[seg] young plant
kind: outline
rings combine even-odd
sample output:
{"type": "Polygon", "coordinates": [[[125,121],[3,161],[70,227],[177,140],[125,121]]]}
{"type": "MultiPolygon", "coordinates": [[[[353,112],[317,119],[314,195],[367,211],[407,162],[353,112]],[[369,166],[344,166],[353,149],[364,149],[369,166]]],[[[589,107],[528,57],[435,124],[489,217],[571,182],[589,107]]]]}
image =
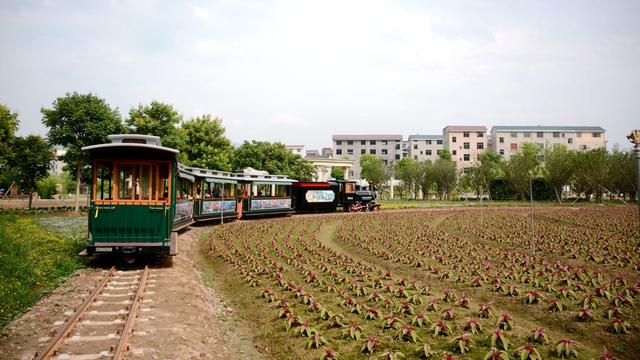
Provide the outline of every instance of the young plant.
{"type": "Polygon", "coordinates": [[[460,296],[456,302],[456,305],[460,306],[464,308],[468,308],[469,307],[470,301],[471,299],[467,297],[464,294],[460,296]]]}
{"type": "Polygon", "coordinates": [[[363,330],[358,324],[354,323],[352,323],[348,328],[343,331],[343,335],[352,339],[353,340],[360,341],[363,335],[363,330]]]}
{"type": "Polygon", "coordinates": [[[383,329],[388,329],[386,328],[393,329],[397,329],[399,328],[401,324],[399,318],[391,314],[389,315],[383,319],[383,323],[382,325],[383,329]]]}
{"type": "Polygon", "coordinates": [[[529,337],[530,340],[536,343],[541,344],[549,344],[550,342],[549,336],[543,328],[538,327],[534,329],[529,337]]]}
{"type": "Polygon", "coordinates": [[[404,301],[400,303],[396,309],[396,313],[403,314],[403,315],[410,314],[414,314],[415,310],[415,306],[409,302],[408,301],[404,301]]]}
{"type": "Polygon", "coordinates": [[[614,300],[614,304],[616,307],[629,306],[633,306],[634,302],[632,298],[625,293],[618,293],[614,300]]]}
{"type": "Polygon", "coordinates": [[[404,353],[398,351],[394,352],[390,351],[388,351],[378,356],[378,359],[395,360],[399,359],[403,359],[407,356],[404,355],[404,353]]]}
{"type": "Polygon", "coordinates": [[[434,337],[437,336],[449,336],[451,333],[451,327],[444,320],[440,320],[433,324],[429,330],[431,332],[432,332],[434,337]]]}
{"type": "Polygon", "coordinates": [[[486,360],[509,360],[510,358],[507,352],[499,349],[495,347],[492,347],[489,352],[485,355],[483,359],[486,360]]]}
{"type": "Polygon", "coordinates": [[[540,354],[536,348],[531,344],[526,344],[516,349],[517,358],[521,360],[542,360],[542,358],[540,354]]]}
{"type": "Polygon", "coordinates": [[[606,314],[607,318],[611,319],[614,318],[622,318],[623,316],[622,309],[618,307],[614,307],[614,308],[608,310],[606,314]]]}
{"type": "Polygon", "coordinates": [[[498,318],[497,324],[498,328],[504,330],[508,330],[513,329],[513,318],[509,315],[505,313],[502,313],[498,318]]]}
{"type": "Polygon", "coordinates": [[[307,342],[307,349],[315,348],[317,349],[324,345],[325,345],[329,342],[318,332],[316,330],[307,342]]]}
{"type": "Polygon", "coordinates": [[[380,340],[379,340],[372,336],[369,336],[369,337],[365,339],[364,344],[360,352],[364,352],[373,353],[374,349],[380,344],[380,340]]]}
{"type": "Polygon", "coordinates": [[[423,344],[423,346],[417,348],[416,352],[418,356],[418,357],[426,359],[432,359],[435,357],[436,353],[429,344],[423,344]]]}
{"type": "Polygon", "coordinates": [[[426,310],[430,312],[437,312],[439,309],[439,300],[437,299],[433,299],[427,303],[426,310]]]}
{"type": "Polygon", "coordinates": [[[630,325],[628,322],[621,319],[617,318],[614,317],[611,321],[609,328],[613,333],[618,334],[627,334],[629,333],[628,328],[630,325]]]}
{"type": "Polygon", "coordinates": [[[603,350],[603,352],[600,357],[599,360],[616,360],[613,354],[610,353],[606,347],[603,350]]]}
{"type": "Polygon", "coordinates": [[[524,303],[527,304],[532,304],[537,303],[542,299],[542,295],[537,291],[535,290],[531,290],[533,291],[530,291],[525,294],[525,298],[524,303]]]}
{"type": "Polygon", "coordinates": [[[284,326],[286,331],[288,332],[290,328],[299,324],[299,322],[297,318],[293,313],[288,313],[285,321],[285,325],[284,326]]]}
{"type": "Polygon", "coordinates": [[[442,319],[447,320],[453,320],[455,317],[455,313],[453,309],[454,308],[446,308],[448,309],[444,309],[442,313],[442,319]]]}
{"type": "Polygon", "coordinates": [[[397,336],[397,339],[411,341],[415,343],[418,341],[416,340],[421,340],[414,328],[410,325],[405,325],[400,330],[397,336]]]}
{"type": "Polygon", "coordinates": [[[593,296],[595,295],[590,294],[586,294],[583,299],[582,303],[583,307],[587,307],[592,309],[596,309],[600,307],[600,303],[596,297],[593,296]]]}
{"type": "Polygon", "coordinates": [[[412,320],[412,325],[416,326],[421,327],[425,324],[429,323],[429,320],[424,312],[420,311],[416,313],[412,320]]]}
{"type": "Polygon", "coordinates": [[[471,318],[468,318],[463,329],[470,332],[470,333],[475,334],[481,332],[482,332],[483,329],[481,324],[476,320],[471,318]]]}
{"type": "Polygon", "coordinates": [[[480,304],[479,315],[482,318],[489,318],[493,316],[494,314],[494,310],[493,306],[489,303],[483,303],[485,304],[480,304]]]}
{"type": "Polygon", "coordinates": [[[561,300],[556,298],[556,299],[551,300],[550,303],[549,310],[553,312],[558,312],[563,310],[564,308],[564,306],[561,300]]]}
{"type": "Polygon", "coordinates": [[[345,325],[345,317],[343,314],[337,313],[339,314],[336,314],[332,317],[330,326],[333,327],[338,327],[338,328],[346,326],[345,325]]]}
{"type": "Polygon", "coordinates": [[[315,333],[317,332],[316,330],[309,325],[307,321],[300,321],[298,322],[298,326],[294,331],[296,335],[310,337],[315,333]]]}
{"type": "Polygon", "coordinates": [[[453,339],[453,347],[454,351],[461,352],[459,353],[463,354],[470,351],[473,346],[473,341],[471,338],[472,335],[468,333],[465,333],[453,339]]]}
{"type": "Polygon", "coordinates": [[[368,307],[367,310],[365,317],[366,320],[373,320],[377,319],[381,317],[381,312],[379,309],[372,307],[368,307]]]}
{"type": "Polygon", "coordinates": [[[510,344],[508,339],[506,336],[506,334],[499,329],[495,329],[491,334],[489,338],[490,343],[492,347],[499,347],[508,352],[508,348],[510,344]]]}
{"type": "Polygon", "coordinates": [[[588,307],[582,307],[578,312],[577,316],[579,320],[583,321],[587,321],[594,320],[596,319],[595,315],[592,309],[588,307]]]}
{"type": "Polygon", "coordinates": [[[577,350],[577,342],[571,339],[566,338],[559,341],[555,347],[557,357],[574,357],[579,358],[579,353],[577,350]]]}
{"type": "Polygon", "coordinates": [[[455,291],[448,289],[443,292],[443,301],[448,302],[454,302],[457,300],[457,296],[455,292],[455,291]]]}
{"type": "Polygon", "coordinates": [[[341,359],[341,357],[339,353],[330,348],[326,348],[321,354],[319,359],[322,360],[337,360],[341,359]]]}

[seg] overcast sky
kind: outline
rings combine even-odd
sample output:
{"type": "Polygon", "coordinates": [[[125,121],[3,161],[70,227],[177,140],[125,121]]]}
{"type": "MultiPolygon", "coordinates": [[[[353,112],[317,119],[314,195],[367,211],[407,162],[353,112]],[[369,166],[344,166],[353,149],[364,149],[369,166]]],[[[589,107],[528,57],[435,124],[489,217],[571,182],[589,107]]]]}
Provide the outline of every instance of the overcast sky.
{"type": "Polygon", "coordinates": [[[331,134],[366,133],[438,134],[447,124],[514,125],[597,125],[606,128],[609,145],[616,143],[629,148],[625,135],[634,127],[640,127],[640,1],[382,1],[378,0],[266,1],[223,0],[219,1],[8,1],[0,0],[0,101],[20,114],[21,134],[47,132],[41,124],[40,108],[71,91],[95,93],[126,115],[132,106],[156,100],[172,104],[186,118],[206,113],[221,117],[233,143],[256,139],[307,145],[310,149],[330,145],[331,134]]]}

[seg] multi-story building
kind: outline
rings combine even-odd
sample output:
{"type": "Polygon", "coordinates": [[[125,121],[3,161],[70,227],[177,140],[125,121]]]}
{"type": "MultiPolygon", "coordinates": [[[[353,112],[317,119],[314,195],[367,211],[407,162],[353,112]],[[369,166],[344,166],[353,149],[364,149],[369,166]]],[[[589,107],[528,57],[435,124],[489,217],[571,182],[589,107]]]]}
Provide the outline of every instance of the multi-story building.
{"type": "Polygon", "coordinates": [[[410,135],[408,138],[408,156],[414,160],[418,161],[431,160],[432,162],[438,159],[440,153],[444,148],[444,139],[442,135],[410,135]]]}
{"type": "Polygon", "coordinates": [[[285,145],[288,151],[289,151],[294,154],[299,155],[303,157],[304,157],[308,156],[306,154],[305,145],[285,145]]]}
{"type": "Polygon", "coordinates": [[[347,158],[354,161],[354,165],[349,174],[350,178],[360,178],[360,172],[361,170],[359,165],[360,157],[365,154],[372,154],[382,158],[385,164],[391,164],[401,159],[403,154],[402,145],[402,135],[332,135],[332,146],[333,158],[338,159],[347,158]]]}
{"type": "Polygon", "coordinates": [[[565,144],[569,150],[587,150],[606,146],[605,135],[605,131],[602,127],[580,126],[494,126],[491,130],[491,149],[502,156],[505,160],[509,160],[511,156],[519,151],[524,143],[532,143],[536,144],[541,148],[548,148],[556,144],[565,144]]]}
{"type": "Polygon", "coordinates": [[[328,147],[325,147],[321,149],[321,156],[324,157],[328,158],[332,158],[333,156],[332,148],[328,147]]]}
{"type": "Polygon", "coordinates": [[[443,142],[444,148],[449,150],[458,170],[462,170],[475,165],[478,159],[478,155],[488,148],[487,129],[485,126],[468,126],[448,125],[443,130],[443,142]]]}

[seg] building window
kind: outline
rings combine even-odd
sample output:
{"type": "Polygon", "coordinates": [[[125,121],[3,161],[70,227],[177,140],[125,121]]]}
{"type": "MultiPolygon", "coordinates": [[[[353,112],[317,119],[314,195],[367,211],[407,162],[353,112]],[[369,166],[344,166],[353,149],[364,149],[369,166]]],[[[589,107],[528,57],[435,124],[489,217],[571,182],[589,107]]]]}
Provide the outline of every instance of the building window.
{"type": "Polygon", "coordinates": [[[457,139],[455,136],[453,137],[452,138],[452,143],[456,143],[457,139]]]}
{"type": "Polygon", "coordinates": [[[375,156],[376,152],[376,149],[370,149],[369,152],[370,154],[374,154],[375,156]]]}
{"type": "Polygon", "coordinates": [[[414,160],[418,160],[418,155],[415,155],[413,156],[414,160]]]}
{"type": "Polygon", "coordinates": [[[516,143],[511,143],[510,146],[510,150],[513,151],[517,151],[518,149],[518,144],[516,143]]]}
{"type": "Polygon", "coordinates": [[[353,155],[354,153],[353,149],[347,149],[347,154],[349,155],[353,155]]]}
{"type": "Polygon", "coordinates": [[[382,141],[382,145],[388,145],[388,141],[384,140],[382,141]]]}
{"type": "Polygon", "coordinates": [[[531,136],[531,132],[524,132],[524,137],[526,138],[530,138],[531,136]]]}
{"type": "Polygon", "coordinates": [[[599,138],[601,137],[601,133],[594,132],[593,134],[592,132],[592,137],[595,138],[599,138]]]}
{"type": "MultiPolygon", "coordinates": [[[[457,155],[457,150],[452,150],[452,155],[455,155],[453,156],[457,155]]],[[[438,151],[438,156],[440,153],[440,151],[438,151]]]]}
{"type": "Polygon", "coordinates": [[[499,143],[504,143],[504,137],[499,137],[499,143]]]}
{"type": "Polygon", "coordinates": [[[580,150],[587,150],[587,145],[580,145],[580,150]]]}
{"type": "Polygon", "coordinates": [[[581,132],[577,132],[576,135],[577,138],[581,138],[582,137],[582,133],[581,132]]]}
{"type": "Polygon", "coordinates": [[[353,140],[348,140],[347,143],[347,145],[353,145],[353,140]]]}
{"type": "Polygon", "coordinates": [[[443,140],[437,140],[437,142],[435,142],[439,145],[442,145],[443,144],[443,140]]]}
{"type": "Polygon", "coordinates": [[[382,149],[381,152],[382,155],[388,155],[388,150],[386,149],[382,149]]]}
{"type": "Polygon", "coordinates": [[[464,142],[463,144],[463,148],[466,149],[470,149],[470,143],[468,142],[464,142]]]}
{"type": "Polygon", "coordinates": [[[499,153],[502,157],[504,154],[504,149],[500,149],[499,152],[499,153]]]}
{"type": "Polygon", "coordinates": [[[484,137],[484,133],[482,132],[477,132],[477,137],[481,138],[484,137]]]}
{"type": "Polygon", "coordinates": [[[414,144],[413,147],[414,150],[417,150],[418,149],[418,145],[416,144],[414,144]]]}
{"type": "Polygon", "coordinates": [[[366,154],[366,149],[361,149],[361,154],[366,154]]]}
{"type": "Polygon", "coordinates": [[[483,142],[479,142],[478,144],[477,142],[477,149],[480,150],[484,149],[484,144],[483,142]]]}
{"type": "Polygon", "coordinates": [[[423,155],[423,151],[420,151],[420,155],[423,155]]]}
{"type": "Polygon", "coordinates": [[[517,132],[511,132],[510,135],[511,138],[517,138],[517,132]]]}
{"type": "Polygon", "coordinates": [[[553,138],[558,138],[560,137],[560,133],[558,132],[553,132],[553,138]]]}
{"type": "Polygon", "coordinates": [[[573,144],[573,139],[572,138],[568,138],[568,140],[567,138],[568,144],[573,144]]]}
{"type": "Polygon", "coordinates": [[[432,141],[431,140],[427,140],[425,141],[427,145],[431,145],[432,143],[432,141]]]}
{"type": "Polygon", "coordinates": [[[342,155],[342,149],[336,149],[336,155],[342,155]]]}
{"type": "Polygon", "coordinates": [[[426,155],[432,155],[432,150],[426,150],[426,155]]]}
{"type": "Polygon", "coordinates": [[[341,140],[337,140],[336,143],[336,145],[342,145],[342,141],[341,140]]]}
{"type": "Polygon", "coordinates": [[[376,141],[374,140],[370,140],[370,145],[376,145],[376,141]]]}
{"type": "Polygon", "coordinates": [[[396,144],[395,147],[396,150],[399,150],[400,148],[400,144],[396,144]]]}
{"type": "Polygon", "coordinates": [[[470,154],[464,154],[463,156],[463,160],[466,161],[470,161],[470,154]]]}
{"type": "Polygon", "coordinates": [[[466,132],[463,132],[463,137],[467,138],[470,137],[470,133],[468,131],[464,131],[466,132]]]}
{"type": "Polygon", "coordinates": [[[366,145],[366,140],[361,140],[361,145],[366,145]]]}
{"type": "Polygon", "coordinates": [[[565,133],[561,133],[561,137],[564,138],[565,138],[565,133]]]}
{"type": "Polygon", "coordinates": [[[542,138],[544,137],[544,133],[542,132],[537,132],[537,138],[542,138]]]}
{"type": "Polygon", "coordinates": [[[395,157],[396,160],[400,160],[400,154],[396,154],[395,157]]]}
{"type": "Polygon", "coordinates": [[[388,160],[384,159],[383,161],[384,165],[387,165],[388,164],[388,160]]]}

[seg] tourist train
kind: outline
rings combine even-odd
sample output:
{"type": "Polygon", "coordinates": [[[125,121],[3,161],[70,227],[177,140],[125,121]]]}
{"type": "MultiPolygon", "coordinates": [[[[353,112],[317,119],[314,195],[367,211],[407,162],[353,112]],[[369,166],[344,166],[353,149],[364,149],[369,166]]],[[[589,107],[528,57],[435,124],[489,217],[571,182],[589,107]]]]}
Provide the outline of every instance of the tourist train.
{"type": "Polygon", "coordinates": [[[288,215],[296,213],[347,211],[376,211],[380,209],[373,191],[360,190],[354,181],[301,182],[283,175],[274,175],[248,168],[241,173],[234,173],[186,166],[178,162],[179,150],[163,147],[158,136],[130,134],[108,135],[109,143],[88,146],[81,148],[90,155],[92,180],[89,194],[88,225],[89,240],[85,253],[162,254],[175,255],[178,251],[178,231],[196,222],[205,221],[227,221],[261,216],[288,215]]]}

